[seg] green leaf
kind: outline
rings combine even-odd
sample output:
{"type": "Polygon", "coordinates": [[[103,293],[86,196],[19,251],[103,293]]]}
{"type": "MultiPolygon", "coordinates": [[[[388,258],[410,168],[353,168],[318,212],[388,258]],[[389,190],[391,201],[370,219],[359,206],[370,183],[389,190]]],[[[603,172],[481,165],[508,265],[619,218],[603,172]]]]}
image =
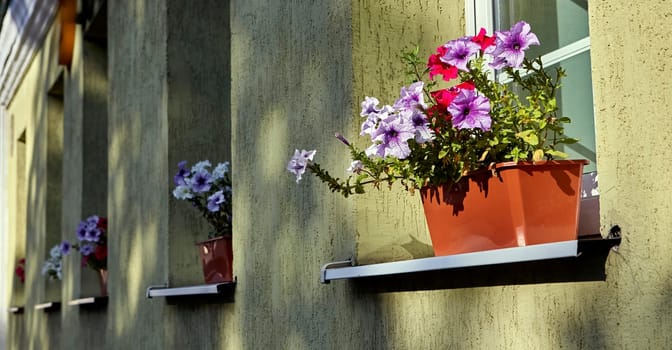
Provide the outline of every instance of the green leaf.
{"type": "Polygon", "coordinates": [[[574,144],[578,142],[579,140],[575,138],[567,137],[563,138],[562,138],[557,141],[558,143],[567,144],[574,144]]]}
{"type": "Polygon", "coordinates": [[[546,154],[547,154],[553,157],[564,158],[568,158],[569,155],[566,153],[560,151],[554,150],[546,150],[546,154]]]}
{"type": "Polygon", "coordinates": [[[523,141],[532,146],[535,146],[539,144],[539,140],[538,136],[534,133],[534,130],[525,130],[518,133],[517,136],[523,140],[523,141]]]}
{"type": "Polygon", "coordinates": [[[445,149],[441,149],[443,150],[440,150],[438,155],[438,159],[442,159],[445,158],[448,153],[449,152],[445,149]]]}
{"type": "Polygon", "coordinates": [[[542,149],[538,149],[534,151],[533,156],[533,161],[539,161],[543,160],[544,156],[544,152],[542,149]]]}

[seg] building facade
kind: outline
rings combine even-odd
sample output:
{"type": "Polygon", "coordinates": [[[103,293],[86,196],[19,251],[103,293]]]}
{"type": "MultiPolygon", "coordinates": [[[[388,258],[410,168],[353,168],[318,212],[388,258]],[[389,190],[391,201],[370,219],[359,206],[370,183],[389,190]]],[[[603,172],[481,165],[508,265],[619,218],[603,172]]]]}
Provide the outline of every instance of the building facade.
{"type": "Polygon", "coordinates": [[[426,278],[450,280],[437,288],[413,279],[400,287],[396,279],[320,283],[320,268],[325,263],[353,258],[360,264],[427,257],[432,253],[419,199],[399,190],[374,192],[348,199],[333,194],[314,177],[297,184],[284,168],[295,148],[318,149],[319,162],[329,169],[347,168],[350,152],[331,136],[336,132],[351,136],[359,133],[359,103],[366,95],[392,101],[405,80],[398,53],[414,44],[425,57],[446,40],[472,33],[483,15],[477,2],[460,0],[386,1],[138,0],[95,1],[11,0],[0,33],[1,79],[0,106],[0,349],[386,349],[660,349],[672,346],[672,264],[669,259],[672,243],[665,235],[672,224],[670,190],[672,121],[669,117],[672,84],[666,73],[672,69],[672,35],[668,30],[672,4],[665,1],[552,1],[557,8],[568,6],[585,12],[589,34],[590,87],[576,98],[591,93],[595,140],[592,151],[599,176],[601,233],[606,236],[615,224],[622,228],[622,244],[599,265],[573,266],[581,271],[603,270],[603,277],[587,280],[545,281],[540,271],[515,266],[504,270],[430,274],[426,278]],[[208,227],[196,211],[172,198],[173,178],[180,160],[195,161],[231,162],[234,189],[233,260],[237,283],[226,301],[213,303],[197,298],[175,303],[146,295],[149,286],[191,286],[203,284],[194,243],[207,237],[208,227]],[[93,214],[109,218],[108,297],[103,304],[88,308],[68,303],[99,294],[97,276],[73,258],[64,260],[62,281],[48,281],[40,271],[51,246],[73,236],[79,221],[93,214]],[[26,258],[25,284],[13,274],[20,258],[26,258]]]}

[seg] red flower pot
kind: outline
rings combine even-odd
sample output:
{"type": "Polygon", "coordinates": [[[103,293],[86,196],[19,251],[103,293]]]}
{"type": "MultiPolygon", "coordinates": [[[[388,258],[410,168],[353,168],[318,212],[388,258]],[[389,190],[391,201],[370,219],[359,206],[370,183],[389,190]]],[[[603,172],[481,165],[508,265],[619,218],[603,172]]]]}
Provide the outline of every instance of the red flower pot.
{"type": "Polygon", "coordinates": [[[105,269],[99,269],[97,271],[100,289],[101,291],[101,296],[107,296],[108,294],[108,288],[107,290],[108,282],[108,271],[105,269]]]}
{"type": "Polygon", "coordinates": [[[563,160],[559,161],[525,162],[511,162],[495,164],[494,171],[489,170],[477,171],[463,178],[458,184],[421,188],[421,195],[427,222],[435,253],[437,256],[572,240],[577,239],[577,225],[579,209],[581,178],[583,166],[589,162],[585,160],[563,160]]]}
{"type": "Polygon", "coordinates": [[[233,282],[232,263],[233,258],[232,247],[232,237],[229,235],[219,237],[202,242],[197,243],[202,264],[205,283],[209,283],[233,282]]]}

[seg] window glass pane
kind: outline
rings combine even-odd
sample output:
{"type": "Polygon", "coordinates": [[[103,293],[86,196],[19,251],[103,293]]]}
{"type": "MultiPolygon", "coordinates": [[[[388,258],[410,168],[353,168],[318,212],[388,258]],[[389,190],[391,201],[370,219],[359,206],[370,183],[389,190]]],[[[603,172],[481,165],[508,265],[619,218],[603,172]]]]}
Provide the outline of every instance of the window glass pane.
{"type": "Polygon", "coordinates": [[[519,21],[523,20],[530,23],[532,30],[541,42],[541,46],[532,46],[528,52],[528,57],[533,58],[555,50],[578,40],[589,36],[588,23],[588,0],[547,0],[541,1],[519,0],[494,0],[495,28],[499,30],[506,30],[519,21]]]}
{"type": "MultiPolygon", "coordinates": [[[[592,86],[590,64],[590,52],[585,52],[563,61],[558,64],[565,69],[567,75],[562,81],[562,86],[557,94],[558,105],[560,109],[559,115],[571,117],[572,122],[565,125],[565,133],[569,136],[579,139],[578,143],[564,146],[562,150],[570,155],[569,159],[587,159],[591,162],[584,170],[584,172],[596,171],[595,132],[593,112],[592,86]]],[[[558,65],[554,65],[547,68],[553,69],[558,65]]]]}

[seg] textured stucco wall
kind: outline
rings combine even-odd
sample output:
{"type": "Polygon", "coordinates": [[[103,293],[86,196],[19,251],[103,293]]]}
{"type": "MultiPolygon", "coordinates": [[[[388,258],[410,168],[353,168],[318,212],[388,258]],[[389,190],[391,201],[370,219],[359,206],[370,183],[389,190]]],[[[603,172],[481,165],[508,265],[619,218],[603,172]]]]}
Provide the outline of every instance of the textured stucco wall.
{"type": "MultiPolygon", "coordinates": [[[[62,238],[72,242],[75,238],[76,227],[82,219],[94,214],[103,216],[107,215],[107,73],[105,49],[98,44],[86,41],[80,27],[78,31],[72,68],[64,73],[64,118],[63,193],[62,238]]],[[[81,310],[77,307],[65,306],[61,310],[64,333],[73,336],[63,336],[61,343],[61,348],[93,347],[106,341],[106,328],[108,317],[104,310],[81,310]]],[[[74,254],[64,259],[65,275],[62,285],[62,293],[64,302],[84,297],[98,296],[100,292],[96,275],[93,270],[81,267],[81,260],[78,254],[74,254]]]]}
{"type": "Polygon", "coordinates": [[[320,289],[317,282],[319,267],[323,261],[350,255],[354,247],[351,203],[325,194],[324,186],[313,178],[297,186],[284,168],[295,148],[320,148],[316,158],[328,165],[337,167],[348,151],[333,138],[333,132],[346,129],[352,114],[351,9],[349,2],[337,1],[306,2],[302,1],[234,1],[231,8],[232,150],[234,168],[234,263],[239,282],[235,302],[235,331],[226,348],[250,349],[267,348],[308,348],[315,343],[324,348],[363,348],[372,341],[363,337],[335,337],[337,333],[350,334],[373,320],[371,315],[347,319],[333,308],[352,291],[320,289]],[[266,330],[263,335],[256,332],[266,330]]]}
{"type": "MultiPolygon", "coordinates": [[[[463,36],[465,31],[464,6],[462,1],[368,1],[353,1],[353,53],[352,57],[355,101],[348,107],[353,109],[348,130],[343,133],[363,150],[370,145],[370,139],[359,136],[361,122],[359,104],[367,96],[375,96],[384,104],[392,104],[399,97],[400,89],[411,82],[405,73],[407,68],[400,59],[400,54],[418,46],[420,50],[420,57],[428,57],[439,46],[450,40],[463,36]]],[[[395,186],[392,191],[371,189],[368,194],[352,198],[357,210],[356,223],[357,239],[356,260],[361,264],[434,256],[422,209],[419,195],[411,196],[400,186],[395,186]]],[[[346,159],[334,169],[334,173],[340,175],[349,164],[346,159]]]]}
{"type": "Polygon", "coordinates": [[[15,209],[10,214],[10,220],[14,222],[15,237],[10,244],[10,257],[26,257],[26,283],[23,288],[24,296],[19,293],[18,300],[13,298],[12,303],[26,307],[24,314],[10,317],[10,326],[9,349],[47,348],[52,344],[58,345],[60,341],[60,315],[47,313],[33,309],[36,304],[59,300],[58,286],[50,285],[41,274],[41,265],[45,258],[47,231],[48,213],[57,217],[60,213],[51,212],[47,207],[54,204],[60,194],[53,191],[59,184],[49,180],[48,163],[53,167],[60,152],[56,142],[62,135],[57,126],[50,131],[49,119],[50,113],[59,113],[59,106],[49,107],[47,92],[60,70],[55,63],[54,38],[55,31],[53,27],[44,42],[42,50],[34,57],[24,79],[25,83],[21,84],[10,104],[8,110],[13,117],[12,137],[9,141],[14,142],[13,153],[9,155],[12,169],[9,182],[22,187],[20,183],[25,182],[25,188],[16,188],[11,190],[10,203],[16,203],[15,209]],[[25,145],[16,142],[25,129],[25,145]],[[25,177],[22,181],[20,172],[25,171],[25,177]],[[15,337],[15,333],[29,335],[15,337]],[[48,150],[56,151],[50,156],[48,150]],[[18,156],[23,151],[25,156],[18,156]],[[46,298],[57,298],[50,301],[46,298]],[[47,295],[47,290],[53,291],[47,295]]]}
{"type": "Polygon", "coordinates": [[[109,160],[108,197],[109,261],[118,261],[118,268],[110,267],[109,272],[108,339],[108,348],[143,348],[152,349],[165,348],[165,341],[160,329],[163,324],[161,300],[145,300],[144,291],[148,285],[164,283],[167,271],[168,189],[167,173],[167,85],[166,40],[167,36],[166,1],[128,1],[108,2],[108,27],[115,29],[108,31],[109,101],[109,160]],[[156,336],[147,336],[150,331],[156,336]]]}
{"type": "Polygon", "coordinates": [[[672,220],[670,214],[672,207],[670,178],[672,167],[667,160],[672,158],[672,150],[669,145],[672,134],[672,121],[669,116],[672,104],[672,81],[669,77],[672,67],[672,35],[668,30],[672,16],[672,3],[660,0],[637,4],[627,1],[590,1],[591,51],[595,101],[598,167],[601,197],[601,217],[603,225],[619,224],[624,230],[624,239],[619,255],[611,269],[613,286],[608,295],[618,306],[604,322],[616,329],[609,344],[629,344],[624,348],[664,348],[672,345],[672,335],[665,330],[672,329],[672,264],[669,259],[672,243],[668,236],[672,220]]]}
{"type": "MultiPolygon", "coordinates": [[[[459,35],[463,26],[462,1],[379,2],[235,0],[228,7],[213,0],[190,9],[177,0],[154,1],[109,1],[109,35],[108,214],[110,218],[110,299],[108,308],[94,312],[67,309],[54,317],[30,311],[10,318],[12,348],[39,347],[57,336],[45,328],[62,323],[67,336],[60,340],[61,349],[91,348],[97,333],[104,337],[106,349],[487,349],[659,349],[672,345],[672,315],[670,242],[665,235],[671,221],[668,176],[669,103],[670,34],[662,30],[672,15],[672,5],[660,0],[641,5],[621,0],[589,2],[603,227],[618,223],[624,231],[623,245],[606,260],[607,281],[482,287],[375,294],[353,281],[318,282],[319,268],[324,263],[358,254],[359,261],[402,258],[422,249],[424,224],[413,213],[416,205],[402,193],[371,193],[368,198],[344,199],[330,193],[324,184],[309,175],[298,186],[284,168],[294,148],[318,148],[317,160],[335,173],[348,166],[348,151],[331,137],[336,130],[356,140],[360,99],[367,94],[392,102],[403,82],[395,54],[408,43],[419,42],[425,55],[445,40],[459,35]],[[204,228],[170,197],[175,161],[196,157],[223,160],[230,155],[234,171],[234,271],[238,278],[234,302],[222,305],[167,305],[162,299],[144,299],[147,285],[190,283],[194,267],[186,252],[199,234],[189,227],[204,228]],[[218,42],[227,40],[211,29],[230,27],[230,64],[218,42]],[[204,21],[193,28],[178,31],[190,21],[204,21]],[[208,130],[185,130],[196,124],[208,124],[208,130]],[[410,234],[421,243],[407,249],[410,234]],[[230,24],[218,19],[230,12],[230,24]],[[386,236],[392,229],[402,235],[386,236]]],[[[28,127],[27,167],[35,163],[33,139],[44,113],[44,98],[53,62],[32,67],[10,109],[16,117],[14,132],[28,127]]],[[[64,163],[82,169],[81,127],[67,123],[83,123],[86,94],[76,99],[79,87],[86,88],[77,59],[66,86],[64,163]]],[[[64,186],[63,230],[67,233],[82,214],[82,173],[65,166],[63,176],[80,184],[64,186]]],[[[80,290],[77,280],[63,287],[64,298],[80,290]]],[[[38,202],[29,202],[31,214],[44,211],[38,202]]],[[[14,210],[9,223],[17,228],[14,210]]],[[[42,169],[32,176],[44,176],[42,169]]]]}

